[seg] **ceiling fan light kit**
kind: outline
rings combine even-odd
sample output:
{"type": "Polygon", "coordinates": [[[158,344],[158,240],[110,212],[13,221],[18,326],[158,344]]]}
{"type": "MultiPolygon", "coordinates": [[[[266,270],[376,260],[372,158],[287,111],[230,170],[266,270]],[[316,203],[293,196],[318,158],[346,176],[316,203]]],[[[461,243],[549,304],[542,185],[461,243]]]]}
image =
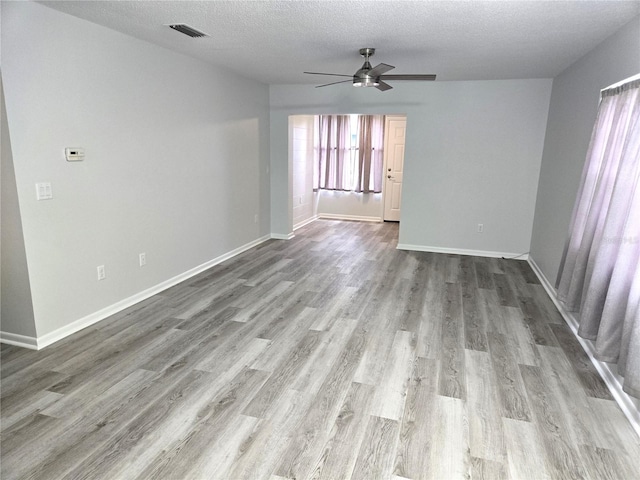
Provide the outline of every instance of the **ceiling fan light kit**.
{"type": "Polygon", "coordinates": [[[353,82],[353,86],[356,87],[369,87],[373,86],[376,87],[380,85],[379,81],[372,77],[368,76],[363,76],[355,78],[354,78],[353,82]]]}
{"type": "Polygon", "coordinates": [[[375,87],[382,92],[393,88],[383,80],[404,80],[431,81],[435,80],[436,75],[430,74],[418,74],[414,75],[410,74],[400,75],[383,75],[388,71],[396,67],[382,63],[372,68],[369,59],[375,52],[375,48],[363,48],[359,50],[360,55],[364,57],[365,61],[361,68],[352,76],[348,75],[318,72],[302,72],[306,74],[344,77],[351,77],[351,80],[344,80],[316,86],[318,88],[343,83],[352,82],[353,87],[375,87]]]}

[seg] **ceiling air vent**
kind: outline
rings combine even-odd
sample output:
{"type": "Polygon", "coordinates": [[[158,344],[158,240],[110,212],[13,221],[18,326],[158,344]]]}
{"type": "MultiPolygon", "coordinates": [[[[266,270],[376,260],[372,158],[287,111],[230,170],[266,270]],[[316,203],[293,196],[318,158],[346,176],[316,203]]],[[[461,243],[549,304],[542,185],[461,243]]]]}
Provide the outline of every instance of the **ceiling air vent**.
{"type": "Polygon", "coordinates": [[[204,37],[208,37],[209,35],[198,30],[188,25],[184,24],[170,24],[169,27],[179,32],[194,38],[204,37]]]}

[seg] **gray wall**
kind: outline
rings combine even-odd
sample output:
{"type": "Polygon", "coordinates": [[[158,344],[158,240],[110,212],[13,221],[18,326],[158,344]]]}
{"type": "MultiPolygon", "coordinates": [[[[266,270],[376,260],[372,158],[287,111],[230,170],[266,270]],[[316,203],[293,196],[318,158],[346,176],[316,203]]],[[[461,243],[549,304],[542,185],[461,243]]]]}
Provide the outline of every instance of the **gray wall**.
{"type": "Polygon", "coordinates": [[[332,191],[320,190],[318,197],[318,205],[317,212],[319,216],[323,216],[339,218],[351,218],[355,219],[381,221],[383,216],[383,211],[382,194],[378,193],[359,194],[352,192],[332,191]]]}
{"type": "MultiPolygon", "coordinates": [[[[11,136],[18,198],[38,337],[46,335],[255,240],[269,234],[269,130],[268,87],[187,57],[31,2],[2,2],[2,62],[9,132],[11,136]],[[64,147],[85,147],[86,159],[78,164],[64,161],[64,147]],[[53,200],[35,201],[35,182],[52,182],[53,200]],[[97,282],[96,266],[105,264],[107,279],[97,282]],[[147,266],[138,267],[138,253],[146,252],[147,266]]],[[[3,327],[12,323],[3,318],[3,327]]]]}
{"type": "Polygon", "coordinates": [[[535,199],[551,89],[551,79],[525,80],[415,83],[397,82],[394,89],[383,93],[373,89],[357,89],[345,84],[316,90],[313,86],[279,85],[270,87],[271,121],[271,173],[272,231],[283,235],[291,232],[290,177],[291,167],[287,156],[288,115],[329,113],[388,114],[407,114],[407,130],[400,243],[422,248],[460,249],[485,252],[522,253],[529,251],[535,199]],[[477,223],[484,223],[484,234],[476,233],[477,223]]]}
{"type": "Polygon", "coordinates": [[[640,72],[640,16],[619,31],[571,66],[554,79],[537,198],[531,246],[531,257],[551,283],[555,281],[568,231],[570,220],[597,111],[600,90],[610,85],[640,72]]]}
{"type": "Polygon", "coordinates": [[[18,201],[10,138],[7,126],[4,92],[0,78],[1,142],[0,161],[0,186],[1,190],[0,201],[0,214],[2,221],[2,225],[0,237],[0,304],[0,330],[22,336],[35,337],[36,333],[35,323],[26,258],[20,210],[18,201]]]}
{"type": "Polygon", "coordinates": [[[314,116],[300,115],[290,117],[289,147],[292,158],[293,179],[293,219],[294,225],[302,225],[314,218],[316,214],[317,202],[317,195],[313,190],[313,162],[314,140],[314,116]]]}

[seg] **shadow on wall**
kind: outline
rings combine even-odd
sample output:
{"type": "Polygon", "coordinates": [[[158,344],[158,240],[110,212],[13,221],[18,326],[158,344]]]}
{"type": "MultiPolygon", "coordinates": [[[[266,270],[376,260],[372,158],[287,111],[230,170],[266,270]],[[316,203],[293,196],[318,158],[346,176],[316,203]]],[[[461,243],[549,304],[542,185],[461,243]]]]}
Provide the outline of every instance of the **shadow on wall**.
{"type": "Polygon", "coordinates": [[[22,343],[24,337],[36,337],[35,320],[24,243],[22,224],[19,207],[10,136],[7,119],[2,81],[0,76],[1,136],[1,163],[0,172],[1,210],[0,214],[2,222],[0,229],[0,275],[1,279],[0,296],[0,328],[3,340],[7,343],[22,343]]]}

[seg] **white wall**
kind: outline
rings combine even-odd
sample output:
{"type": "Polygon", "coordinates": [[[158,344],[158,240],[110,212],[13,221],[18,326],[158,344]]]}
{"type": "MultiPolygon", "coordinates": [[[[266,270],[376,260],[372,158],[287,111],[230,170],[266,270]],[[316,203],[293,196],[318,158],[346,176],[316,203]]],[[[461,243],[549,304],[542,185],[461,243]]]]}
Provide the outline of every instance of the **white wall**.
{"type": "Polygon", "coordinates": [[[535,200],[551,87],[551,79],[416,83],[397,82],[394,89],[383,93],[373,89],[357,89],[346,85],[317,89],[312,86],[279,85],[270,87],[271,121],[271,185],[272,231],[283,234],[290,232],[292,225],[288,212],[288,178],[291,168],[287,160],[287,128],[289,115],[314,113],[407,114],[407,130],[400,242],[413,248],[466,250],[473,252],[523,253],[529,250],[535,200]],[[484,233],[476,234],[477,223],[484,223],[484,233]]]}
{"type": "Polygon", "coordinates": [[[554,79],[542,164],[539,181],[531,250],[531,257],[551,283],[555,282],[568,231],[570,220],[597,111],[600,90],[610,85],[640,72],[640,16],[635,19],[589,53],[576,62],[554,79]]]}
{"type": "Polygon", "coordinates": [[[318,205],[318,213],[319,217],[373,221],[382,221],[383,209],[382,198],[382,194],[368,193],[361,193],[338,191],[320,191],[318,205]]]}
{"type": "Polygon", "coordinates": [[[297,115],[290,117],[290,146],[292,158],[292,166],[293,170],[292,179],[293,222],[294,228],[307,222],[316,216],[317,208],[317,196],[313,190],[313,168],[314,126],[314,117],[310,115],[297,115]]]}
{"type": "Polygon", "coordinates": [[[2,2],[2,59],[7,112],[36,325],[38,337],[49,334],[259,238],[269,233],[269,130],[268,87],[221,70],[204,63],[31,2],[2,2]],[[85,147],[87,159],[80,163],[66,163],[63,154],[64,147],[85,147]],[[35,198],[35,182],[52,182],[54,199],[38,202],[35,198]],[[105,265],[107,278],[99,283],[95,275],[97,265],[105,265]],[[138,267],[139,252],[146,252],[147,266],[138,267]]]}

